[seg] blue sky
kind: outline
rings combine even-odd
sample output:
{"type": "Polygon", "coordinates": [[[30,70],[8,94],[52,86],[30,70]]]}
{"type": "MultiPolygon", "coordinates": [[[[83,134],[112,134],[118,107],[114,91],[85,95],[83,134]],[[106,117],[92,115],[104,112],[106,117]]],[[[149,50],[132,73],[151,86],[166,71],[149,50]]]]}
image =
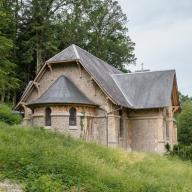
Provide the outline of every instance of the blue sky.
{"type": "Polygon", "coordinates": [[[141,68],[141,64],[143,61],[145,69],[155,70],[174,69],[176,70],[177,74],[178,85],[179,89],[183,94],[192,96],[192,0],[118,0],[124,12],[127,15],[129,22],[128,21],[129,34],[132,40],[136,43],[135,52],[137,59],[138,57],[137,64],[138,65],[129,67],[133,71],[141,68]]]}

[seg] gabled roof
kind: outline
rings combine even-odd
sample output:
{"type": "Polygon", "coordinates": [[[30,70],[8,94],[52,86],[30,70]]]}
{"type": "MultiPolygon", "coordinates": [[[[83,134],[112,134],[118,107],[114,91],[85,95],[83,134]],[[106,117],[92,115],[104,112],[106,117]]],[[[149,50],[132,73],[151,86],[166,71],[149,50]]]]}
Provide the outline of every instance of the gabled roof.
{"type": "Polygon", "coordinates": [[[115,103],[123,106],[130,107],[123,95],[113,80],[111,76],[111,74],[121,74],[122,72],[100,59],[90,53],[79,47],[73,44],[56,55],[47,61],[46,63],[51,63],[74,60],[78,60],[85,69],[93,78],[97,83],[115,103]]]}
{"type": "MultiPolygon", "coordinates": [[[[48,60],[39,72],[34,81],[34,82],[38,82],[43,73],[46,69],[46,66],[52,63],[59,63],[66,62],[75,61],[81,64],[84,69],[90,74],[93,79],[97,84],[104,92],[115,104],[125,107],[134,109],[149,108],[157,108],[162,107],[169,106],[171,101],[171,95],[173,87],[173,83],[176,76],[174,70],[151,72],[129,73],[127,74],[122,72],[95,56],[81,48],[75,45],[71,45],[48,60]]],[[[25,92],[22,97],[20,103],[25,99],[30,92],[34,84],[30,84],[25,92]]],[[[46,97],[42,95],[38,100],[42,101],[43,98],[45,102],[46,97]]],[[[176,97],[178,97],[177,90],[176,88],[176,97]]],[[[51,99],[52,92],[50,95],[49,99],[51,99]]],[[[18,108],[19,104],[18,102],[16,109],[18,108]]]]}
{"type": "Polygon", "coordinates": [[[158,108],[163,107],[170,106],[171,101],[171,97],[173,88],[173,84],[175,75],[175,70],[169,70],[165,71],[143,72],[134,73],[122,74],[113,74],[112,76],[117,85],[120,89],[121,91],[124,95],[127,101],[131,106],[131,107],[136,109],[151,108],[158,108]]]}
{"type": "Polygon", "coordinates": [[[35,100],[29,103],[28,106],[44,104],[75,104],[81,104],[92,105],[96,105],[95,103],[91,101],[74,85],[68,78],[63,75],[62,75],[38,98],[35,100]]]}
{"type": "Polygon", "coordinates": [[[77,46],[76,45],[72,45],[68,47],[63,50],[57,54],[53,56],[53,57],[46,61],[46,63],[50,63],[63,61],[78,60],[79,60],[79,57],[77,52],[76,49],[77,46]]]}

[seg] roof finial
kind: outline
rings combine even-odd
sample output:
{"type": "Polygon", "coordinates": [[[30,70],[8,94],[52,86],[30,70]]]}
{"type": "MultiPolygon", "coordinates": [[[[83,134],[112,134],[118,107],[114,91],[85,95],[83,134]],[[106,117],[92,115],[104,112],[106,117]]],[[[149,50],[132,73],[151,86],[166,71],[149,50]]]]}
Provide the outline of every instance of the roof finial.
{"type": "Polygon", "coordinates": [[[144,69],[144,63],[142,61],[141,65],[141,69],[139,70],[134,71],[136,72],[147,72],[151,70],[147,69],[144,69]]]}
{"type": "Polygon", "coordinates": [[[144,63],[141,63],[141,71],[144,71],[144,63]]]}

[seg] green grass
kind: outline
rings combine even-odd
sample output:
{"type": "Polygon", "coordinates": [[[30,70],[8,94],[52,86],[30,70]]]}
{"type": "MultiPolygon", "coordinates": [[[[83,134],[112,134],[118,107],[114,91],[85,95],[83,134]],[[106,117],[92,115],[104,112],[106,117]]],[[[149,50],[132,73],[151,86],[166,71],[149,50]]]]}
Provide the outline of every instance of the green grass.
{"type": "Polygon", "coordinates": [[[23,185],[26,191],[35,192],[47,192],[76,191],[79,185],[80,191],[91,192],[178,192],[191,192],[192,186],[192,165],[187,162],[183,162],[177,159],[152,154],[136,153],[127,153],[120,150],[109,149],[93,144],[89,144],[79,140],[75,140],[69,137],[53,133],[37,128],[25,128],[17,126],[11,126],[1,123],[0,126],[0,179],[6,179],[15,180],[23,185]]]}

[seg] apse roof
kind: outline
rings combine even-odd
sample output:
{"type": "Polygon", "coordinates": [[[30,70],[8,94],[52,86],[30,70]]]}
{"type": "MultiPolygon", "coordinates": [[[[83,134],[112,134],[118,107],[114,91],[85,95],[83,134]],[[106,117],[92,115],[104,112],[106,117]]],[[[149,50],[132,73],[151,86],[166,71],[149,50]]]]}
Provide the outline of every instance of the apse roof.
{"type": "Polygon", "coordinates": [[[29,106],[33,105],[46,104],[81,104],[92,105],[96,105],[96,104],[88,99],[73,83],[73,82],[63,75],[62,75],[43,93],[40,97],[33,101],[28,104],[29,106]]]}

